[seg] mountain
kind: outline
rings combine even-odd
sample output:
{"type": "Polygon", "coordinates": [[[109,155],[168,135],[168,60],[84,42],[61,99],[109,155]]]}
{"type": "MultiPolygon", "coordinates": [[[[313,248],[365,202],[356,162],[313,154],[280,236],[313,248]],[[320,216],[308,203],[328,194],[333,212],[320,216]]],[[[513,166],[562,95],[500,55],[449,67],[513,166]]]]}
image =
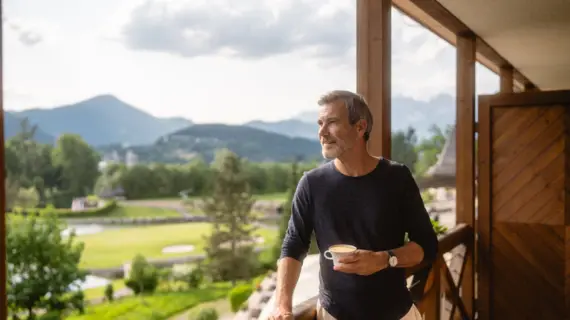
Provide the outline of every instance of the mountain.
{"type": "Polygon", "coordinates": [[[181,118],[157,118],[126,103],[111,95],[100,95],[74,104],[45,109],[31,109],[11,113],[18,118],[28,117],[32,124],[37,124],[42,130],[55,137],[65,133],[72,133],[81,135],[85,141],[94,146],[114,144],[114,143],[135,145],[151,143],[162,136],[193,124],[189,120],[181,118]]]}
{"type": "Polygon", "coordinates": [[[116,145],[98,148],[102,153],[107,154],[117,153],[120,158],[124,159],[128,150],[134,152],[140,162],[150,162],[183,163],[199,156],[203,157],[206,161],[211,161],[214,157],[217,150],[226,148],[251,161],[259,162],[270,161],[289,161],[299,157],[304,160],[321,159],[320,146],[318,141],[301,138],[294,138],[245,126],[217,124],[196,124],[186,128],[164,136],[157,140],[154,144],[145,146],[136,146],[125,148],[116,145]]]}
{"type": "MultiPolygon", "coordinates": [[[[15,115],[10,112],[4,112],[4,136],[6,140],[11,138],[20,132],[21,132],[21,122],[23,119],[15,115]]],[[[35,140],[41,143],[50,144],[55,143],[55,137],[45,132],[39,127],[37,127],[35,135],[35,140]]]]}
{"type": "Polygon", "coordinates": [[[313,121],[307,122],[296,119],[291,119],[279,121],[269,122],[258,120],[253,121],[243,124],[246,126],[266,131],[288,136],[293,137],[299,137],[308,139],[313,140],[318,140],[316,129],[316,116],[313,121]]]}
{"type": "MultiPolygon", "coordinates": [[[[404,130],[409,126],[414,127],[419,138],[429,136],[429,128],[434,124],[443,127],[455,123],[455,98],[446,94],[441,94],[428,101],[420,101],[412,98],[399,96],[392,98],[392,131],[404,130]]],[[[307,136],[307,133],[312,131],[315,137],[318,129],[316,123],[318,112],[315,107],[315,111],[306,111],[299,114],[292,118],[281,123],[265,123],[264,130],[275,132],[288,132],[290,136],[307,136]],[[307,128],[297,131],[296,126],[287,127],[283,124],[291,121],[299,121],[311,125],[311,129],[307,128]]]]}

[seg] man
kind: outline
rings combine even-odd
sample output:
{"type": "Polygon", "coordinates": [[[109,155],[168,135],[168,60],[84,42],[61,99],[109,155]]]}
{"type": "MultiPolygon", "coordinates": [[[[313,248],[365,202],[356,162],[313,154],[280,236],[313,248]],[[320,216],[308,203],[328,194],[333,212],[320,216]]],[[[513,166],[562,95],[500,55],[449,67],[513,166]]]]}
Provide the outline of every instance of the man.
{"type": "Polygon", "coordinates": [[[298,279],[302,262],[307,253],[313,230],[320,251],[324,252],[333,244],[348,244],[358,247],[357,251],[339,260],[339,265],[333,267],[333,262],[321,256],[319,300],[317,307],[317,318],[324,320],[334,319],[343,320],[377,320],[422,319],[407,288],[404,268],[413,266],[425,260],[431,261],[436,257],[438,242],[419,192],[409,169],[405,166],[386,159],[373,157],[366,150],[373,124],[372,116],[364,99],[359,95],[346,91],[333,91],[323,96],[319,101],[319,136],[324,158],[334,160],[304,174],[298,184],[292,205],[292,212],[278,265],[278,270],[275,307],[270,319],[277,320],[292,319],[292,295],[298,279]],[[410,241],[404,243],[406,232],[410,241]]]}

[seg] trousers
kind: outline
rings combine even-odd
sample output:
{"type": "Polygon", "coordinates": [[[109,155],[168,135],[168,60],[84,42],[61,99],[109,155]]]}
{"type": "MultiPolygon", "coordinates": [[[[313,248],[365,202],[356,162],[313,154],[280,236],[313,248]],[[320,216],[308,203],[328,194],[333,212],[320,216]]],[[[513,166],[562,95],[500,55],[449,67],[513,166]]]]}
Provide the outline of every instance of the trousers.
{"type": "MultiPolygon", "coordinates": [[[[321,306],[320,302],[318,300],[317,305],[317,320],[338,320],[335,318],[327,312],[325,308],[321,306]]],[[[415,305],[412,305],[412,306],[409,311],[405,316],[400,319],[402,320],[422,320],[423,318],[419,311],[415,305]]]]}

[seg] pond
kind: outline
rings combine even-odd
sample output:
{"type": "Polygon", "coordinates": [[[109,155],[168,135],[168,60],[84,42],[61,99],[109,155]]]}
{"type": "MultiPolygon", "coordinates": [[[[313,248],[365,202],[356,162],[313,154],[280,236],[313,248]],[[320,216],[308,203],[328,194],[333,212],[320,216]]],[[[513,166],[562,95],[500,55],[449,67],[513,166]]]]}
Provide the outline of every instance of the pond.
{"type": "Polygon", "coordinates": [[[69,235],[72,229],[76,229],[75,230],[77,236],[95,234],[102,232],[106,230],[114,229],[118,229],[122,227],[120,226],[109,226],[97,224],[68,224],[68,228],[67,228],[63,231],[62,235],[65,236],[69,235]]]}
{"type": "Polygon", "coordinates": [[[76,283],[81,290],[85,290],[88,289],[101,287],[105,286],[111,282],[110,280],[103,278],[91,275],[87,275],[85,281],[76,283]]]}

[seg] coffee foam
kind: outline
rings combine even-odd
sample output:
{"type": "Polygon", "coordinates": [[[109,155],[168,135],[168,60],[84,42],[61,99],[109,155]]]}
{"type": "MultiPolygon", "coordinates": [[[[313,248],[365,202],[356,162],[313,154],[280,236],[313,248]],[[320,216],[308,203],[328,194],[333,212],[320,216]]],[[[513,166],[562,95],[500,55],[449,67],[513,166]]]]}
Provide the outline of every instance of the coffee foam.
{"type": "Polygon", "coordinates": [[[329,251],[336,253],[346,253],[355,251],[355,248],[351,246],[347,245],[334,245],[329,248],[329,251]]]}

